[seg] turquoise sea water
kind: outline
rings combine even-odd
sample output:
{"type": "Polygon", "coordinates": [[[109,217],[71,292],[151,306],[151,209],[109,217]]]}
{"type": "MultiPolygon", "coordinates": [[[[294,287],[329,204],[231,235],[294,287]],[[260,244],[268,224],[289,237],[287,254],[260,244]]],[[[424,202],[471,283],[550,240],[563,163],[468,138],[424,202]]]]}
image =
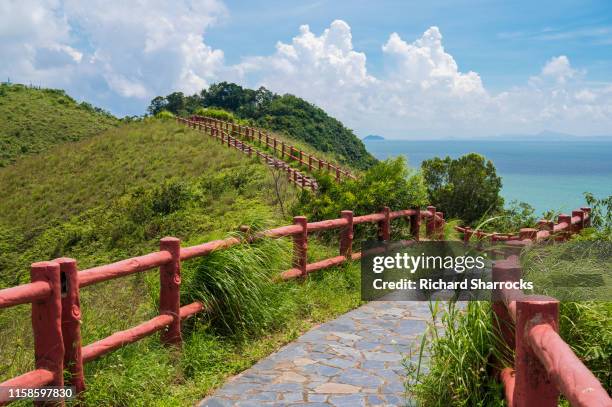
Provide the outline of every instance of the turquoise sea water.
{"type": "Polygon", "coordinates": [[[547,210],[568,211],[585,205],[583,193],[589,191],[600,197],[612,196],[612,140],[598,140],[573,141],[519,141],[458,140],[404,141],[392,140],[365,142],[367,149],[375,156],[380,159],[401,155],[406,156],[411,167],[419,167],[422,161],[431,157],[448,155],[454,157],[473,152],[481,154],[492,161],[503,181],[502,194],[507,202],[514,200],[527,202],[536,208],[537,214],[547,210]]]}

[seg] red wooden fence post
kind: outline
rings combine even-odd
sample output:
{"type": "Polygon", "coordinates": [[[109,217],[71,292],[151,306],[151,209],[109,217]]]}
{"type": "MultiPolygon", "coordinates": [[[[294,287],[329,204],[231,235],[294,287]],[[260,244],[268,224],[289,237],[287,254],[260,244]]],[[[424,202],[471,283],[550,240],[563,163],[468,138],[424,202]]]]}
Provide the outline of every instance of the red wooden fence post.
{"type": "Polygon", "coordinates": [[[469,227],[465,227],[463,234],[463,239],[464,243],[469,243],[473,234],[473,232],[471,228],[469,227]]]}
{"type": "Polygon", "coordinates": [[[585,216],[584,227],[587,228],[591,226],[591,208],[589,207],[581,207],[580,209],[584,212],[585,216]]]}
{"type": "Polygon", "coordinates": [[[385,206],[382,210],[382,214],[384,215],[384,219],[378,222],[378,241],[390,241],[390,208],[385,206]]]}
{"type": "Polygon", "coordinates": [[[307,254],[307,243],[308,239],[307,232],[307,218],[304,216],[294,216],[294,224],[302,226],[302,231],[298,234],[294,235],[293,242],[294,240],[294,246],[293,267],[300,270],[302,278],[306,276],[307,254]]]}
{"type": "Polygon", "coordinates": [[[281,159],[284,159],[285,153],[285,143],[283,142],[281,142],[281,159]]]}
{"type": "Polygon", "coordinates": [[[564,222],[568,224],[568,226],[564,231],[560,232],[557,240],[561,240],[561,241],[565,240],[569,237],[571,230],[572,226],[571,225],[571,215],[561,214],[559,215],[558,216],[558,223],[564,223],[564,222]]]}
{"type": "Polygon", "coordinates": [[[435,225],[436,225],[435,221],[436,207],[434,206],[427,206],[427,211],[429,212],[429,216],[426,222],[426,236],[431,239],[435,230],[435,225]]]}
{"type": "MultiPolygon", "coordinates": [[[[39,262],[31,264],[31,282],[43,281],[49,283],[51,287],[51,295],[47,298],[34,301],[31,308],[31,316],[33,331],[34,343],[35,365],[37,369],[45,369],[51,371],[54,376],[50,386],[64,386],[63,374],[64,348],[61,324],[61,280],[59,264],[54,262],[39,262]]],[[[45,405],[58,405],[54,401],[45,405]]],[[[36,403],[41,406],[46,403],[36,403]]]]}
{"type": "Polygon", "coordinates": [[[308,157],[308,168],[311,173],[313,169],[312,160],[312,155],[309,154],[308,157]]]}
{"type": "MultiPolygon", "coordinates": [[[[492,290],[492,307],[493,325],[499,337],[502,338],[507,346],[502,352],[511,359],[512,352],[515,348],[515,340],[514,323],[510,315],[501,295],[501,290],[492,290]]],[[[492,282],[516,282],[520,280],[522,272],[518,261],[502,260],[495,262],[492,268],[492,282]]]]}
{"type": "Polygon", "coordinates": [[[353,223],[353,211],[347,210],[343,210],[341,213],[341,217],[347,220],[348,224],[341,229],[340,234],[340,255],[345,257],[350,261],[352,254],[352,246],[354,234],[353,223]]]}
{"type": "Polygon", "coordinates": [[[519,239],[522,240],[528,240],[535,241],[537,237],[537,234],[538,230],[534,228],[521,228],[519,231],[519,239]]]}
{"type": "Polygon", "coordinates": [[[160,302],[159,311],[160,315],[165,314],[172,316],[175,319],[161,335],[161,342],[168,344],[180,344],[182,341],[181,335],[180,306],[180,288],[181,278],[180,271],[181,267],[180,256],[180,239],[173,237],[165,237],[160,240],[160,250],[169,252],[172,256],[172,260],[168,263],[160,266],[160,302]]]}
{"type": "Polygon", "coordinates": [[[515,386],[514,399],[515,407],[557,407],[559,392],[554,384],[549,380],[548,373],[531,348],[528,333],[535,325],[544,324],[549,324],[558,332],[559,303],[556,299],[542,296],[528,296],[517,302],[516,315],[516,331],[515,386]]]}
{"type": "Polygon", "coordinates": [[[573,210],[571,214],[572,218],[576,216],[580,218],[580,222],[574,225],[573,225],[571,229],[573,233],[579,233],[584,227],[585,215],[583,211],[581,210],[573,210]]]}
{"type": "Polygon", "coordinates": [[[443,239],[444,235],[444,227],[445,223],[444,218],[444,213],[442,212],[435,212],[434,223],[436,238],[439,239],[443,239]]]}
{"type": "Polygon", "coordinates": [[[69,258],[60,258],[55,260],[60,266],[60,272],[64,275],[65,287],[61,300],[62,304],[62,332],[64,348],[64,366],[70,374],[69,384],[75,387],[76,392],[81,394],[85,389],[81,343],[81,329],[80,331],[81,319],[79,285],[77,266],[76,260],[69,258]]]}
{"type": "Polygon", "coordinates": [[[410,215],[409,219],[410,225],[410,233],[413,239],[414,240],[418,242],[420,239],[420,227],[421,223],[420,208],[418,207],[413,208],[416,214],[410,215]]]}
{"type": "Polygon", "coordinates": [[[340,181],[340,170],[337,166],[336,169],[336,181],[340,181]]]}

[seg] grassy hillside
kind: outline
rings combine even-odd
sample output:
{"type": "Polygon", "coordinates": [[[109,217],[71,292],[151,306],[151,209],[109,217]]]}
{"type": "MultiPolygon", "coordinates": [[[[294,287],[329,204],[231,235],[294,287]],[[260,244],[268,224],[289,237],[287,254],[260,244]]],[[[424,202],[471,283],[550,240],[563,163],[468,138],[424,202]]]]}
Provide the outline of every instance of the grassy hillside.
{"type": "Polygon", "coordinates": [[[306,142],[319,151],[330,153],[340,162],[358,169],[367,169],[377,161],[367,151],[363,143],[350,129],[318,107],[298,97],[288,94],[280,96],[262,87],[257,90],[248,89],[232,83],[222,82],[191,96],[185,96],[179,91],[163,97],[159,96],[153,99],[148,110],[153,115],[164,109],[180,115],[191,114],[201,107],[214,107],[227,110],[257,126],[286,134],[294,139],[306,142]]]}
{"type": "Polygon", "coordinates": [[[74,141],[91,136],[118,124],[118,120],[109,114],[86,103],[78,103],[63,91],[54,89],[39,89],[27,87],[23,85],[4,84],[0,85],[0,167],[6,166],[22,156],[38,153],[58,144],[68,141],[74,141]]]}
{"type": "Polygon", "coordinates": [[[268,167],[247,159],[238,151],[221,147],[211,139],[178,125],[153,120],[145,123],[132,123],[79,142],[62,145],[39,155],[25,158],[14,165],[0,169],[0,181],[2,196],[0,200],[0,247],[6,248],[0,262],[0,279],[10,283],[22,278],[30,262],[63,255],[80,257],[83,266],[128,255],[134,255],[156,246],[158,237],[173,234],[185,238],[220,228],[220,217],[224,216],[223,225],[236,229],[249,213],[266,214],[273,210],[276,196],[268,167]]]}
{"type": "MultiPolygon", "coordinates": [[[[159,238],[169,235],[180,237],[185,244],[195,244],[233,234],[244,224],[256,229],[291,223],[281,208],[270,168],[201,134],[173,123],[152,119],[119,127],[80,142],[66,144],[0,169],[0,287],[26,281],[30,262],[65,256],[77,258],[81,269],[158,250],[159,238]]],[[[275,241],[267,240],[214,253],[204,258],[182,263],[182,299],[186,303],[197,299],[206,303],[212,311],[189,323],[184,331],[185,342],[181,352],[160,345],[156,335],[86,365],[87,392],[79,405],[148,406],[193,405],[230,376],[241,371],[314,325],[359,305],[359,265],[322,272],[305,283],[273,284],[273,278],[291,265],[292,239],[275,241]]],[[[85,345],[120,330],[132,327],[156,314],[159,283],[157,270],[87,287],[81,291],[83,341],[85,345]]],[[[33,368],[31,324],[28,305],[0,311],[0,382],[33,368]]],[[[338,248],[328,248],[312,238],[309,244],[310,262],[335,255],[338,248]]],[[[297,191],[288,187],[281,176],[280,198],[287,206],[297,191]]]]}

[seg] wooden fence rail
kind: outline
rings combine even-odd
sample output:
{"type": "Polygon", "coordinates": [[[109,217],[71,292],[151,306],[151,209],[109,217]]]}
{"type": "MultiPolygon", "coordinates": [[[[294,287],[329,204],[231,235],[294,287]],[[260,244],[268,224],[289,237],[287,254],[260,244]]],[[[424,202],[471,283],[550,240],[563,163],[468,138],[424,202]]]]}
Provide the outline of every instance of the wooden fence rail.
{"type": "MultiPolygon", "coordinates": [[[[381,213],[353,217],[352,211],[342,211],[341,218],[318,222],[308,223],[305,217],[294,217],[294,225],[279,227],[261,232],[244,239],[233,237],[212,241],[189,247],[181,247],[179,239],[172,237],[161,238],[159,251],[109,264],[78,271],[76,259],[61,258],[50,261],[31,264],[31,283],[0,290],[0,309],[23,304],[31,303],[34,341],[35,369],[0,384],[0,388],[58,386],[64,386],[64,369],[69,372],[68,384],[74,386],[79,393],[86,389],[82,365],[157,332],[161,332],[160,340],[167,345],[180,345],[182,341],[181,334],[181,321],[207,309],[199,301],[180,307],[181,262],[188,259],[205,256],[214,251],[266,237],[273,238],[291,237],[294,241],[294,251],[293,268],[282,273],[282,279],[302,277],[314,271],[338,265],[350,260],[360,258],[360,253],[352,253],[353,225],[363,223],[378,223],[380,228],[389,230],[389,220],[401,217],[430,219],[435,226],[431,232],[442,230],[444,223],[443,218],[435,216],[435,209],[423,211],[416,209],[392,212],[386,207],[381,213]],[[85,346],[81,345],[81,322],[80,289],[98,283],[149,270],[159,268],[160,284],[159,315],[132,328],[118,332],[85,346]],[[341,228],[339,256],[307,265],[307,246],[308,232],[341,228]]],[[[0,406],[10,403],[6,393],[0,393],[0,406]]],[[[418,232],[412,238],[418,239],[418,232]]]]}
{"type": "Polygon", "coordinates": [[[315,179],[292,167],[284,161],[257,149],[233,136],[227,131],[213,126],[203,121],[195,121],[177,117],[176,119],[177,123],[185,124],[191,128],[202,131],[214,138],[218,140],[223,144],[236,149],[250,156],[254,155],[263,160],[268,166],[285,171],[288,181],[293,184],[302,189],[309,189],[313,191],[318,190],[318,185],[315,179]]]}
{"type": "MultiPolygon", "coordinates": [[[[80,271],[75,259],[65,258],[31,264],[31,283],[0,290],[0,309],[31,302],[35,361],[35,370],[1,383],[0,387],[40,387],[48,385],[64,386],[64,369],[69,372],[68,384],[75,386],[79,393],[85,389],[83,364],[160,331],[160,340],[169,346],[181,345],[181,324],[184,319],[206,310],[206,306],[198,302],[180,306],[180,273],[182,261],[240,244],[245,244],[260,238],[292,237],[294,245],[292,268],[280,274],[282,279],[302,278],[315,271],[361,258],[361,253],[352,251],[355,224],[376,223],[378,240],[390,240],[390,220],[401,218],[409,220],[411,240],[418,242],[421,224],[424,220],[427,239],[443,238],[444,215],[431,205],[426,210],[410,209],[395,211],[385,208],[379,213],[357,216],[351,211],[342,211],[340,218],[309,223],[304,216],[294,217],[294,224],[271,229],[243,238],[232,237],[181,248],[179,239],[171,237],[160,239],[160,251],[80,271]],[[80,288],[155,268],[159,268],[160,282],[159,315],[137,326],[111,335],[86,346],[81,345],[81,311],[79,298],[80,288]],[[307,263],[308,233],[339,228],[339,256],[311,263],[307,263]]],[[[604,389],[558,335],[558,301],[549,298],[511,297],[505,293],[492,305],[497,319],[508,323],[499,327],[510,345],[515,346],[517,354],[515,368],[500,372],[509,406],[554,406],[560,390],[574,406],[610,406],[611,402],[604,389]],[[509,324],[516,325],[516,332],[511,336],[509,324]]],[[[576,213],[549,228],[551,233],[576,233],[590,222],[589,211],[582,208],[582,215],[576,213]]],[[[496,262],[493,271],[493,280],[500,281],[516,278],[516,257],[504,262],[496,262]]],[[[530,244],[526,238],[508,242],[520,245],[530,244]]],[[[10,403],[3,392],[0,405],[10,403]]],[[[538,237],[538,233],[522,234],[538,237]]]]}
{"type": "MultiPolygon", "coordinates": [[[[550,297],[526,295],[519,290],[500,290],[494,293],[492,310],[497,332],[509,348],[514,350],[514,368],[505,368],[498,372],[503,385],[507,405],[511,407],[556,407],[562,393],[573,407],[612,407],[612,401],[599,381],[578,358],[558,334],[559,324],[559,301],[550,297]]],[[[525,228],[514,234],[485,233],[465,228],[457,228],[463,233],[464,241],[469,241],[473,238],[497,241],[505,241],[505,244],[519,248],[540,241],[550,239],[561,241],[590,225],[590,207],[572,211],[572,215],[559,215],[557,223],[546,220],[538,221],[539,229],[525,228]]],[[[522,275],[518,256],[514,255],[506,259],[495,262],[492,271],[492,282],[518,282],[522,275]]]]}
{"type": "Polygon", "coordinates": [[[195,122],[202,122],[218,130],[223,130],[236,137],[266,146],[274,151],[275,154],[279,154],[282,160],[286,158],[291,161],[297,162],[306,167],[312,172],[314,170],[323,170],[332,174],[338,182],[344,179],[355,179],[356,177],[349,172],[338,165],[319,158],[270,135],[264,130],[240,125],[225,121],[203,116],[193,115],[189,120],[195,122]]]}

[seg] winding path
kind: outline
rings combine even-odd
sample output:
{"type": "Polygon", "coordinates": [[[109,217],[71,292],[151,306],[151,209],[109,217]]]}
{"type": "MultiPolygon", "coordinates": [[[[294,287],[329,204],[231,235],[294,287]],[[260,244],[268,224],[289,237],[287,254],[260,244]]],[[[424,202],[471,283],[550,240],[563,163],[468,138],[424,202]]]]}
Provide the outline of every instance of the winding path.
{"type": "Polygon", "coordinates": [[[199,407],[250,406],[409,406],[414,405],[405,397],[404,384],[406,373],[402,363],[404,358],[416,353],[421,335],[425,332],[430,316],[427,302],[395,302],[379,301],[366,304],[335,319],[314,328],[299,338],[230,380],[214,394],[200,402],[199,407]]]}

